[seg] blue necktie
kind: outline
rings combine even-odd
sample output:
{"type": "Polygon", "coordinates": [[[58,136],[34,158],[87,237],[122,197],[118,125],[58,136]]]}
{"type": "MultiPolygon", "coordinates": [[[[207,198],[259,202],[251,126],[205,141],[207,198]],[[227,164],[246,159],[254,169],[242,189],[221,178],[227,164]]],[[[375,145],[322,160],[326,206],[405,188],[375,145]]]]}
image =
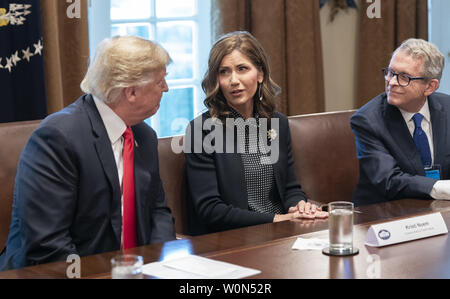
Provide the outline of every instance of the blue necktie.
{"type": "Polygon", "coordinates": [[[413,138],[420,155],[424,167],[430,167],[432,163],[431,155],[430,150],[428,139],[425,133],[422,129],[421,126],[422,120],[424,117],[422,114],[418,113],[413,116],[415,127],[415,129],[413,134],[413,138]]]}

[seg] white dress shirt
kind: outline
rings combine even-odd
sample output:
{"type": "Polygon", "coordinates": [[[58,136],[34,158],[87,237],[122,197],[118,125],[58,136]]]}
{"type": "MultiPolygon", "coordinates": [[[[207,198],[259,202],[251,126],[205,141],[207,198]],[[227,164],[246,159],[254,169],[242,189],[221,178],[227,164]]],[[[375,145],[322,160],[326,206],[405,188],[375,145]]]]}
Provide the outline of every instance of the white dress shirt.
{"type": "MultiPolygon", "coordinates": [[[[124,139],[122,135],[125,131],[127,127],[123,120],[107,105],[93,95],[94,101],[105,126],[109,139],[110,139],[115,161],[117,166],[119,182],[121,190],[121,213],[123,217],[123,153],[124,139]]],[[[121,248],[123,245],[123,230],[121,236],[121,248]]]]}
{"type": "Polygon", "coordinates": [[[110,140],[118,172],[118,176],[120,185],[122,191],[123,171],[123,151],[124,139],[122,135],[125,131],[127,126],[121,118],[108,106],[104,102],[93,96],[97,108],[105,126],[108,136],[110,140]]]}
{"type": "MultiPolygon", "coordinates": [[[[425,103],[421,109],[418,113],[421,113],[424,117],[421,124],[422,129],[425,133],[428,139],[432,161],[432,165],[434,165],[434,150],[432,129],[430,111],[429,112],[428,98],[425,103]]],[[[450,200],[450,180],[439,180],[434,184],[429,196],[435,199],[439,199],[450,200]]],[[[405,121],[412,136],[415,128],[414,120],[412,118],[415,113],[410,113],[403,110],[399,109],[405,121]]]]}

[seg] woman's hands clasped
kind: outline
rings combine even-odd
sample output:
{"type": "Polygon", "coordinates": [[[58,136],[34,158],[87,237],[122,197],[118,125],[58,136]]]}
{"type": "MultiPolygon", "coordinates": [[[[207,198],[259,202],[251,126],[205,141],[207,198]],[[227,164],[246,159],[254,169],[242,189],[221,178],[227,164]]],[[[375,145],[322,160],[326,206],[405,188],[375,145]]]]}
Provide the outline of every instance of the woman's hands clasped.
{"type": "Polygon", "coordinates": [[[287,214],[279,215],[275,215],[273,222],[277,222],[286,220],[299,219],[306,219],[310,220],[319,219],[328,219],[328,212],[322,211],[321,208],[314,204],[301,200],[296,206],[290,207],[287,214]]]}

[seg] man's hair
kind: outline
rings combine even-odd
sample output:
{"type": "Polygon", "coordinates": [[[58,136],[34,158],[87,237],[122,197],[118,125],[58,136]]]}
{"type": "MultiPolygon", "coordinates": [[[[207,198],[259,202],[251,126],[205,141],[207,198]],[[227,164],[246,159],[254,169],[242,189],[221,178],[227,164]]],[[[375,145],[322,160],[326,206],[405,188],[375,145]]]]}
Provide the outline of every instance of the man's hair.
{"type": "Polygon", "coordinates": [[[408,55],[416,59],[422,59],[424,63],[423,76],[427,80],[435,79],[439,80],[441,79],[445,63],[445,59],[443,55],[435,45],[427,41],[420,39],[411,38],[405,41],[395,50],[394,55],[400,51],[404,51],[408,55]]]}
{"type": "Polygon", "coordinates": [[[147,84],[153,80],[153,75],[162,70],[172,61],[168,53],[159,45],[151,41],[136,37],[130,36],[121,36],[103,40],[96,49],[96,53],[93,61],[80,85],[82,90],[87,93],[90,93],[106,103],[113,103],[118,97],[123,88],[134,86],[141,86],[147,84]]]}

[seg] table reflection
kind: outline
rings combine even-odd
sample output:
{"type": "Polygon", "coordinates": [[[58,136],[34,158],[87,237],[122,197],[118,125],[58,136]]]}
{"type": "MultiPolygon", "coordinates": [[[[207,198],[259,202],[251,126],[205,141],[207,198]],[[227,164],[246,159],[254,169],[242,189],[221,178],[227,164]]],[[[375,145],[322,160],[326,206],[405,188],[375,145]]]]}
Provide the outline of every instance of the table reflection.
{"type": "Polygon", "coordinates": [[[330,257],[329,260],[329,278],[335,278],[350,279],[355,278],[354,262],[354,258],[352,257],[330,257]]]}
{"type": "Polygon", "coordinates": [[[191,242],[189,239],[181,239],[183,240],[178,240],[175,242],[165,242],[161,250],[161,254],[159,260],[160,261],[166,261],[175,259],[190,255],[193,253],[193,250],[191,242]]]}

